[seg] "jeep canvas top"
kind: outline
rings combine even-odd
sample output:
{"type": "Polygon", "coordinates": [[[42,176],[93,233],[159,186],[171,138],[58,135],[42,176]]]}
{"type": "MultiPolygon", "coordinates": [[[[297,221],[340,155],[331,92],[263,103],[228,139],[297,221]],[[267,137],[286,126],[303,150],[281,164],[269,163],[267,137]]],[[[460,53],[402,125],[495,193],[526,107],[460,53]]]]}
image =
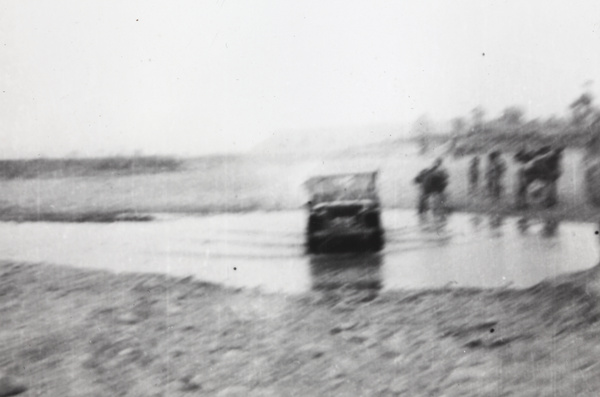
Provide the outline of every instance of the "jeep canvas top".
{"type": "Polygon", "coordinates": [[[349,201],[354,202],[361,200],[367,200],[379,202],[376,189],[377,171],[372,172],[356,173],[349,173],[319,176],[313,177],[308,180],[305,185],[311,197],[310,204],[314,206],[322,203],[345,202],[349,201]]]}

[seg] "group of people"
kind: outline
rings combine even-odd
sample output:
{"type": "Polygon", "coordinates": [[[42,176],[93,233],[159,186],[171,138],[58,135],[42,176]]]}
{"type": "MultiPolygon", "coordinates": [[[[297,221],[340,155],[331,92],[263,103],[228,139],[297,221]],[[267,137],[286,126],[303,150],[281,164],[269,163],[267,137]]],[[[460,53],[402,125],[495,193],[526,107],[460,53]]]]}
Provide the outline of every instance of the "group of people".
{"type": "MultiPolygon", "coordinates": [[[[502,195],[504,191],[504,178],[507,168],[505,160],[502,158],[502,154],[499,150],[495,150],[488,154],[487,166],[485,170],[485,191],[488,196],[494,199],[499,199],[502,195]]],[[[469,167],[469,192],[473,194],[479,191],[480,175],[480,156],[474,156],[471,160],[469,167]]]]}
{"type": "MultiPolygon", "coordinates": [[[[545,202],[548,207],[556,204],[557,200],[556,188],[558,179],[561,173],[560,163],[562,148],[551,149],[548,145],[534,151],[519,151],[515,156],[515,161],[520,164],[517,171],[516,206],[521,207],[527,206],[527,192],[532,182],[539,181],[545,190],[545,202]]],[[[439,203],[435,206],[445,205],[446,197],[445,191],[449,181],[449,175],[444,166],[441,158],[437,158],[432,166],[421,171],[413,181],[419,185],[420,191],[418,203],[418,212],[422,214],[428,211],[430,198],[436,197],[439,203]]],[[[505,192],[504,184],[507,165],[500,150],[494,150],[487,155],[487,159],[484,176],[485,180],[485,194],[493,200],[499,200],[505,192]]],[[[471,159],[468,170],[469,193],[474,194],[480,192],[482,166],[480,157],[476,155],[471,159]]]]}

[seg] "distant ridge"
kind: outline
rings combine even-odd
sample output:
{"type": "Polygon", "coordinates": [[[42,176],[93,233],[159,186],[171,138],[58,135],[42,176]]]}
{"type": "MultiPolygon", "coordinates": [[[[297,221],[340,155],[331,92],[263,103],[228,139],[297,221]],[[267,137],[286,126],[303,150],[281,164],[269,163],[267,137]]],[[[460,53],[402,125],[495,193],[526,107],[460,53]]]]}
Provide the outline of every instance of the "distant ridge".
{"type": "Polygon", "coordinates": [[[380,124],[371,126],[338,127],[304,130],[287,130],[277,132],[254,147],[251,152],[263,154],[306,153],[322,153],[347,150],[347,149],[375,147],[392,143],[398,140],[408,139],[408,127],[400,124],[380,124]]]}

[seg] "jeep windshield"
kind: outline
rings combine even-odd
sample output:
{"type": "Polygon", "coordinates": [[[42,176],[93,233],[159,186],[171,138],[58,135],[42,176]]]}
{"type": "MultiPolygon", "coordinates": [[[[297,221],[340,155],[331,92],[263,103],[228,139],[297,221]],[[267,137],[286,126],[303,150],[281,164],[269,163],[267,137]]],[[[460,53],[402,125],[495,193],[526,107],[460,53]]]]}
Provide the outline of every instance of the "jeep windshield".
{"type": "Polygon", "coordinates": [[[376,184],[377,172],[370,172],[366,173],[340,174],[335,175],[321,176],[314,177],[308,180],[305,185],[311,197],[311,204],[314,205],[325,203],[340,202],[351,202],[367,200],[378,201],[376,190],[376,184]]]}

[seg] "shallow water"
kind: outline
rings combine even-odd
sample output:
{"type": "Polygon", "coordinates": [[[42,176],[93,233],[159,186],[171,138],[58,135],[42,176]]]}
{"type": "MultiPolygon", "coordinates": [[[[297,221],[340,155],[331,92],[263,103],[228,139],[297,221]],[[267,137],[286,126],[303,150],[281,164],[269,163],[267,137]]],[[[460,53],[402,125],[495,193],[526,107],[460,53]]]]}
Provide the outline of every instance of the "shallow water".
{"type": "Polygon", "coordinates": [[[43,262],[117,271],[165,273],[175,275],[192,275],[199,279],[239,287],[259,287],[265,291],[300,292],[311,289],[350,288],[381,290],[426,288],[443,286],[468,287],[525,287],[562,273],[590,268],[596,264],[600,255],[594,224],[563,222],[532,222],[521,219],[465,214],[453,214],[444,221],[421,219],[412,211],[392,210],[383,214],[387,242],[384,250],[378,254],[350,255],[304,255],[304,239],[305,213],[301,211],[225,214],[206,216],[159,216],[156,222],[99,224],[39,223],[0,223],[0,260],[43,262]]]}

